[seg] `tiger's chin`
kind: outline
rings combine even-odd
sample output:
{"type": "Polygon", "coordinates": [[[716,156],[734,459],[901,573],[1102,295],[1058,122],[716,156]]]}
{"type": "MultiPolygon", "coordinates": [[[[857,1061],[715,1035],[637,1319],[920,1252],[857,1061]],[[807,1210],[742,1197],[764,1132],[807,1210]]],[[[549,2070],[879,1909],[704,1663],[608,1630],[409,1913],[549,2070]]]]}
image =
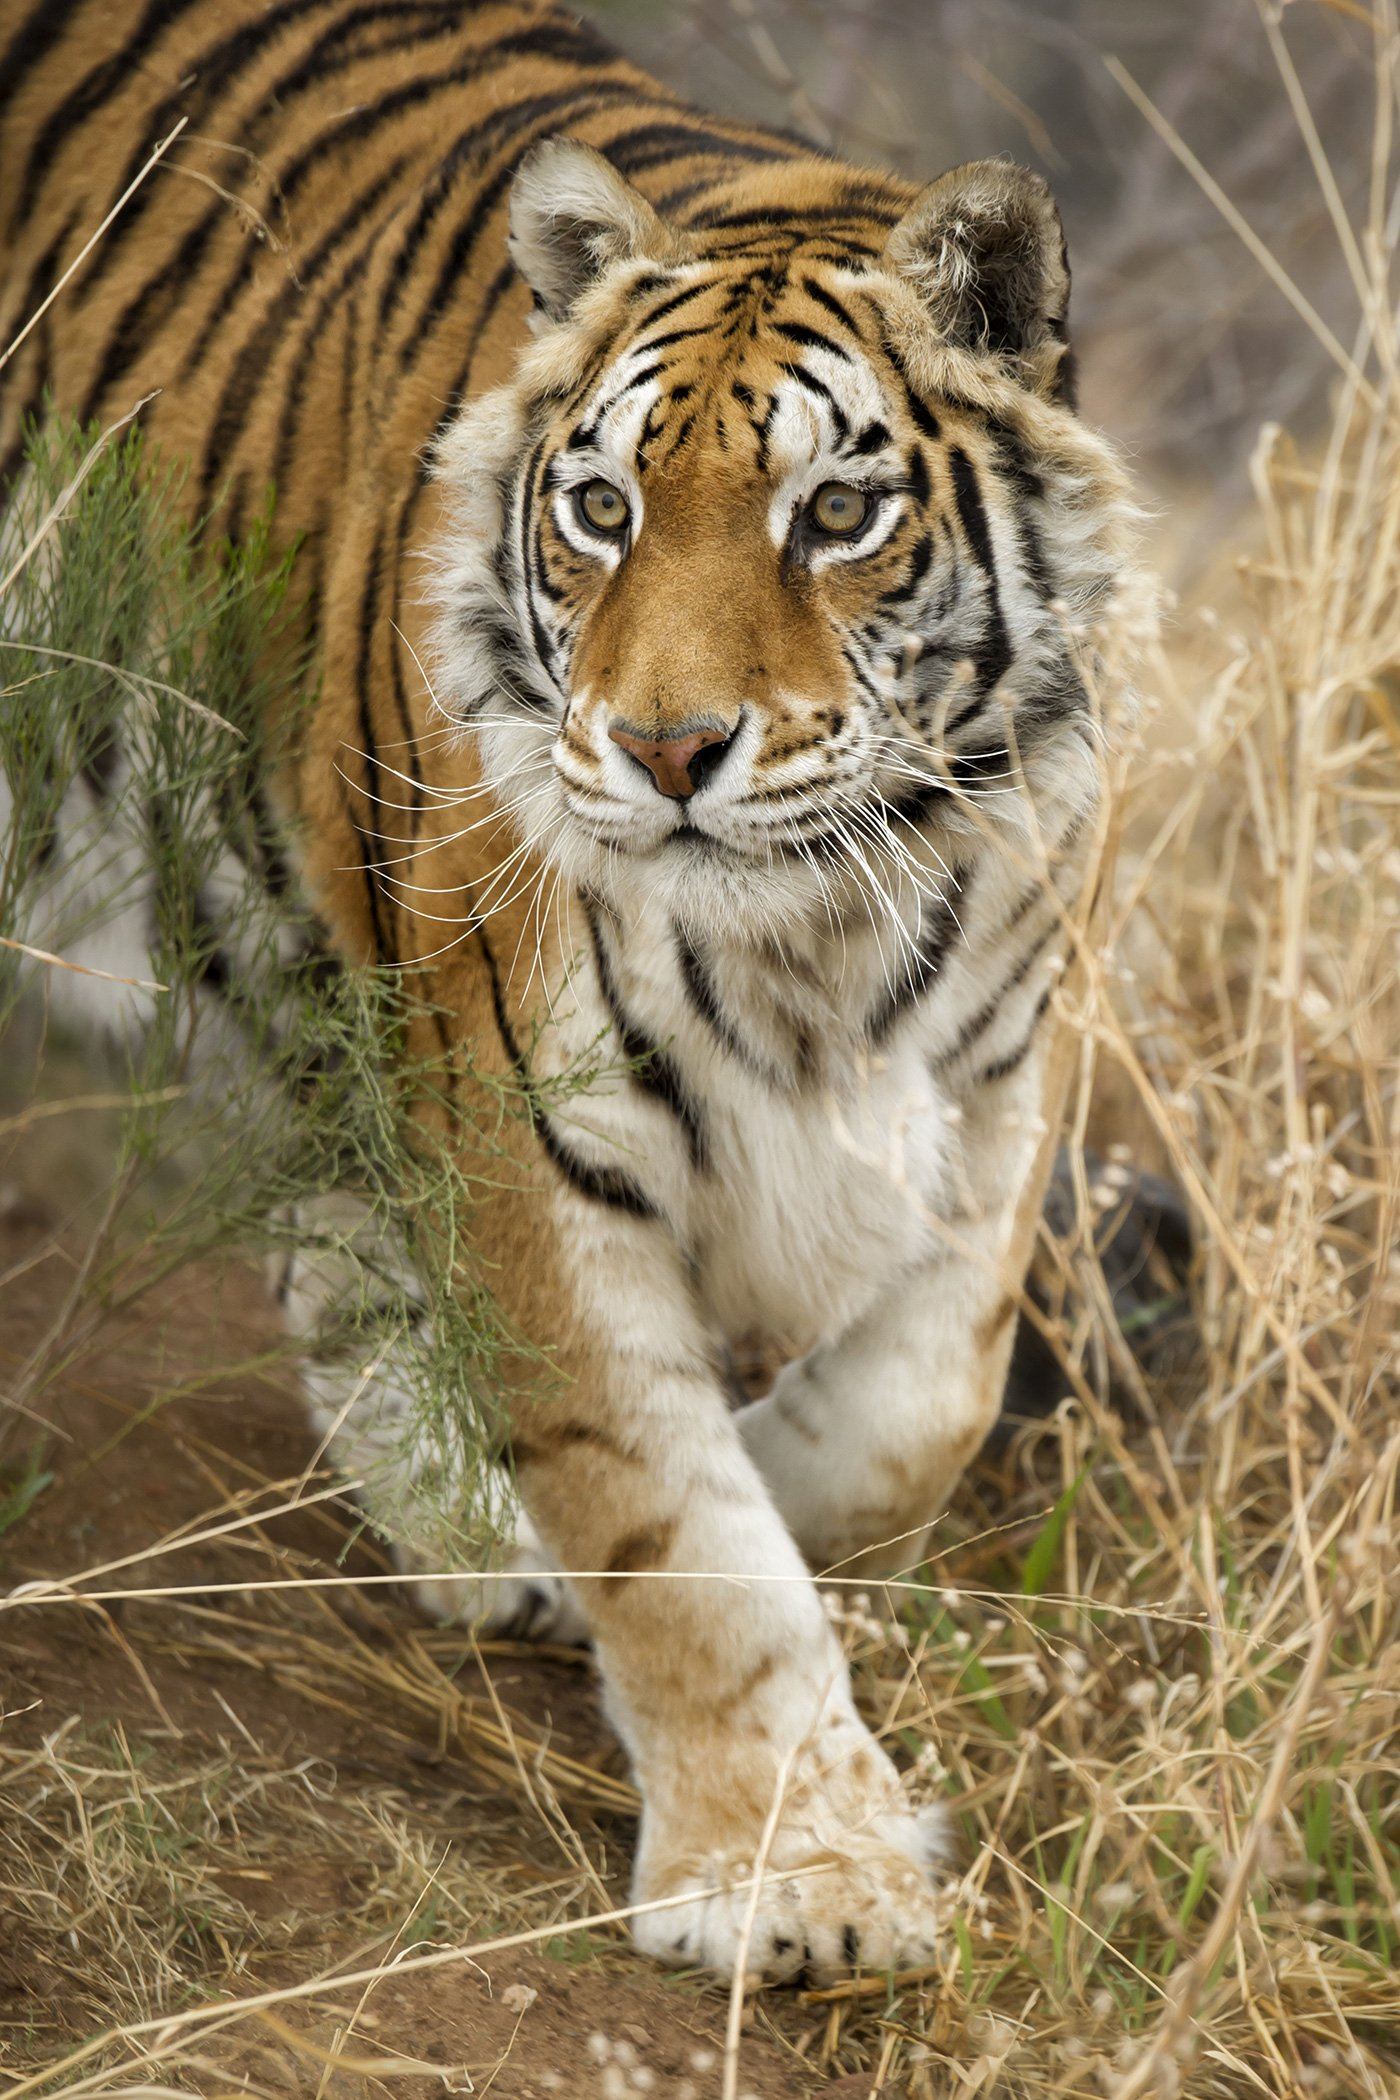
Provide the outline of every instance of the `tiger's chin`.
{"type": "Polygon", "coordinates": [[[653,913],[669,919],[685,936],[712,943],[745,945],[769,941],[823,915],[823,901],[819,885],[809,868],[773,853],[758,855],[687,825],[652,843],[620,847],[616,842],[592,837],[557,841],[553,857],[573,879],[628,916],[653,913]]]}

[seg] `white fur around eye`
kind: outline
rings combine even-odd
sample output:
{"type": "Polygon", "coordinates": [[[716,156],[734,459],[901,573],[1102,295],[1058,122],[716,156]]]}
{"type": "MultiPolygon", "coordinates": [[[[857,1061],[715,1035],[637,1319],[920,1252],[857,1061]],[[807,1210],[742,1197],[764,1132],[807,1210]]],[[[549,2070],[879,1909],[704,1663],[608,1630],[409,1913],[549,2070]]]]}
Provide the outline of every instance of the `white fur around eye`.
{"type": "MultiPolygon", "coordinates": [[[[807,553],[807,566],[815,571],[837,561],[863,559],[883,545],[897,525],[905,504],[892,485],[899,478],[902,466],[893,451],[857,458],[843,449],[839,426],[828,405],[793,378],[780,383],[769,427],[769,450],[778,478],[768,508],[768,527],[774,546],[783,548],[800,512],[826,483],[837,482],[863,489],[874,498],[874,509],[863,526],[847,538],[814,539],[807,553]]],[[[849,433],[857,432],[878,421],[890,423],[890,411],[872,375],[865,368],[816,352],[807,354],[840,411],[849,433]]]]}
{"type": "Polygon", "coordinates": [[[867,522],[855,533],[847,537],[813,540],[807,559],[807,567],[814,572],[836,563],[867,558],[885,544],[897,527],[905,508],[906,499],[900,494],[871,490],[873,508],[867,522]]]}
{"type": "Polygon", "coordinates": [[[555,526],[572,550],[615,569],[627,548],[635,542],[643,523],[644,505],[640,486],[623,462],[613,456],[612,452],[600,445],[557,454],[549,472],[555,484],[549,495],[555,526]],[[629,531],[612,537],[590,529],[577,513],[578,492],[597,479],[615,487],[629,508],[629,531]]]}
{"type": "Polygon", "coordinates": [[[824,484],[836,481],[864,489],[872,499],[871,511],[862,526],[848,537],[823,537],[814,533],[805,552],[806,567],[815,572],[836,562],[863,559],[878,550],[896,529],[907,503],[903,492],[854,476],[852,462],[830,452],[817,457],[775,491],[768,508],[769,533],[776,548],[784,547],[801,513],[824,484]]]}
{"type": "Polygon", "coordinates": [[[587,558],[601,562],[612,570],[617,568],[629,543],[635,536],[635,522],[632,531],[611,535],[590,529],[578,515],[576,488],[556,489],[553,499],[552,511],[556,529],[572,550],[587,558]]]}

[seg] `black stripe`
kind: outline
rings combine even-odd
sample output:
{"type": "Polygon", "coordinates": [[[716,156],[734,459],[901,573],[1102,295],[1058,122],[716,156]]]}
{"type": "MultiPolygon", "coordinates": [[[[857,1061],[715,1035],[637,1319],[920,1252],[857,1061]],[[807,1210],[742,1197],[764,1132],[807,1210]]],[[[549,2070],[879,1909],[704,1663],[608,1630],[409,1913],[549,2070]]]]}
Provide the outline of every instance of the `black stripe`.
{"type": "MultiPolygon", "coordinates": [[[[753,277],[770,278],[791,266],[797,249],[808,246],[813,236],[800,226],[788,229],[778,228],[766,236],[741,235],[725,239],[722,229],[705,237],[705,258],[729,268],[741,261],[753,264],[753,277]]],[[[878,251],[862,243],[850,224],[833,231],[832,237],[842,242],[848,253],[840,257],[812,258],[817,259],[850,261],[850,253],[859,253],[874,258],[878,251]]]]}
{"type": "Polygon", "coordinates": [[[907,408],[912,421],[924,437],[935,442],[941,440],[941,428],[937,418],[914,386],[901,354],[887,335],[883,343],[884,352],[903,389],[907,408]]]}
{"type": "MultiPolygon", "coordinates": [[[[1049,871],[1030,882],[1021,893],[1006,919],[1003,932],[1010,932],[1024,919],[1039,899],[1059,896],[1049,871]]],[[[1062,862],[1084,830],[1089,820],[1088,812],[1081,812],[1069,821],[1059,839],[1049,849],[1046,861],[1052,863],[1062,862]]]]}
{"type": "MultiPolygon", "coordinates": [[[[322,293],[304,329],[283,388],[272,466],[273,485],[281,491],[287,483],[304,394],[324,322],[352,279],[360,271],[364,250],[360,249],[345,259],[332,281],[322,293]]],[[[407,156],[395,160],[370,193],[360,200],[359,215],[362,220],[401,174],[407,164],[407,156]]]]}
{"type": "Polygon", "coordinates": [[[933,1070],[940,1071],[964,1055],[978,1041],[1000,1012],[1003,1001],[1023,982],[1056,929],[1059,920],[1053,918],[1042,931],[996,991],[987,1001],[961,1028],[952,1045],[933,1060],[933,1070]]]}
{"type": "Polygon", "coordinates": [[[802,288],[809,297],[824,308],[854,335],[859,337],[862,332],[858,323],[842,304],[817,279],[805,273],[800,280],[802,288]]]}
{"type": "Polygon", "coordinates": [[[1068,658],[1050,667],[1022,697],[1017,720],[1025,730],[1041,731],[1086,710],[1089,704],[1088,690],[1076,666],[1068,658]]]}
{"type": "Polygon", "coordinates": [[[1022,1064],[1032,1047],[1040,1022],[1048,1008],[1052,997],[1051,988],[1047,987],[1036,1003],[1029,1025],[1021,1043],[1013,1050],[992,1061],[975,1075],[972,1083],[979,1085],[999,1082],[1009,1076],[1022,1064]]]}
{"type": "MultiPolygon", "coordinates": [[[[736,212],[726,211],[722,205],[715,206],[709,212],[697,214],[693,222],[697,229],[722,233],[751,228],[780,228],[792,226],[804,231],[808,225],[829,227],[833,223],[858,224],[864,213],[853,205],[818,205],[795,207],[773,204],[736,212]]],[[[893,227],[899,210],[891,205],[889,223],[893,227]]],[[[881,215],[873,210],[868,215],[876,218],[881,215]]]]}
{"type": "Polygon", "coordinates": [[[992,594],[996,595],[996,573],[994,553],[975,471],[966,453],[959,446],[951,446],[948,455],[959,518],[975,557],[987,577],[992,594]]]}
{"type": "MultiPolygon", "coordinates": [[[[901,982],[885,995],[868,1028],[869,1042],[878,1046],[886,1041],[899,1021],[922,996],[940,974],[950,948],[960,930],[950,897],[944,896],[938,900],[927,928],[921,929],[907,970],[901,982]]],[[[956,865],[949,880],[951,889],[961,890],[964,871],[956,865]]]]}
{"type": "Polygon", "coordinates": [[[701,1113],[688,1095],[680,1072],[668,1054],[639,1028],[627,1011],[618,987],[594,903],[588,898],[583,899],[601,994],[625,1053],[632,1066],[632,1077],[644,1092],[672,1115],[684,1134],[693,1168],[703,1172],[709,1164],[708,1140],[701,1113]]]}
{"type": "MultiPolygon", "coordinates": [[[[886,425],[878,420],[866,426],[855,438],[852,448],[857,455],[864,456],[881,449],[891,442],[891,434],[886,425]]],[[[927,494],[926,486],[923,494],[927,494]]]]}
{"type": "MultiPolygon", "coordinates": [[[[750,420],[756,439],[756,467],[759,474],[766,474],[769,464],[769,433],[778,408],[777,399],[775,395],[769,400],[761,418],[755,421],[751,416],[750,420]]],[[[735,385],[734,392],[738,396],[739,387],[735,385]]]]}
{"type": "Polygon", "coordinates": [[[803,323],[788,321],[776,321],[771,324],[773,332],[803,347],[821,350],[842,362],[851,363],[850,353],[842,346],[820,332],[803,323]]]}
{"type": "MultiPolygon", "coordinates": [[[[933,778],[893,801],[887,801],[887,807],[893,817],[917,828],[952,790],[939,778],[933,778]]],[[[956,771],[956,762],[950,771],[956,771]]]]}
{"type": "Polygon", "coordinates": [[[673,930],[683,990],[697,1015],[710,1031],[720,1046],[751,1074],[772,1081],[774,1076],[771,1068],[757,1058],[737,1032],[724,1010],[712,978],[702,956],[678,925],[673,930]]]}
{"type": "Polygon", "coordinates": [[[885,705],[885,695],[848,643],[842,643],[841,654],[859,685],[866,694],[880,706],[885,705]]]}
{"type": "MultiPolygon", "coordinates": [[[[488,182],[472,192],[468,216],[456,227],[425,304],[417,310],[407,336],[410,347],[403,369],[412,363],[433,327],[460,295],[471,253],[500,201],[508,191],[522,158],[543,132],[559,128],[577,113],[592,112],[635,94],[630,83],[605,81],[553,91],[497,112],[459,141],[454,153],[468,148],[478,156],[489,137],[492,149],[499,142],[495,134],[505,134],[507,157],[488,182]]],[[[406,243],[403,253],[409,263],[417,261],[417,251],[406,243]]],[[[421,229],[420,239],[431,224],[432,212],[421,229]]],[[[476,179],[480,170],[470,169],[476,179]]]]}
{"type": "Polygon", "coordinates": [[[1003,422],[993,423],[998,468],[1013,486],[1019,498],[1019,507],[1016,514],[1023,557],[1028,575],[1040,596],[1047,599],[1054,595],[1055,584],[1038,527],[1036,511],[1045,494],[1043,478],[1032,466],[1028,449],[1019,434],[1003,422]]]}
{"type": "MultiPolygon", "coordinates": [[[[299,268],[296,279],[285,283],[240,349],[222,386],[198,473],[197,485],[202,509],[207,507],[226,452],[235,444],[259,392],[273,374],[280,336],[311,288],[342,247],[364,226],[406,165],[406,157],[400,157],[349,206],[299,268]]],[[[312,319],[311,343],[317,325],[330,300],[342,290],[359,257],[352,257],[323,299],[312,319]]],[[[284,423],[295,406],[285,390],[281,418],[284,423]]],[[[188,360],[181,378],[188,377],[196,356],[188,360]]],[[[297,385],[304,384],[305,371],[301,371],[297,385]]]]}
{"type": "Polygon", "coordinates": [[[645,337],[634,342],[631,348],[635,354],[650,354],[691,339],[714,335],[713,327],[706,325],[675,329],[655,337],[645,337]]]}
{"type": "Polygon", "coordinates": [[[978,677],[978,696],[947,724],[949,736],[977,716],[1013,659],[1002,611],[995,556],[975,469],[961,446],[950,446],[947,455],[952,478],[956,508],[968,545],[984,576],[986,587],[986,621],[984,634],[973,655],[978,677]]]}
{"type": "Polygon", "coordinates": [[[355,286],[351,292],[345,315],[345,333],[341,344],[339,417],[341,441],[346,459],[354,457],[354,445],[358,391],[355,384],[359,349],[359,328],[361,312],[361,287],[355,286]]]}
{"type": "MultiPolygon", "coordinates": [[[[551,606],[557,607],[569,603],[569,593],[556,586],[549,572],[544,539],[544,526],[550,514],[550,505],[542,504],[536,516],[531,537],[529,579],[530,587],[539,591],[551,606]]],[[[564,557],[567,576],[570,563],[577,560],[570,548],[564,557]]]]}
{"type": "Polygon", "coordinates": [[[658,359],[642,367],[629,376],[625,384],[610,396],[599,411],[600,416],[605,416],[631,393],[664,375],[666,368],[664,361],[658,359]]]}
{"type": "Polygon", "coordinates": [[[933,557],[933,538],[927,533],[920,537],[911,551],[908,569],[901,583],[881,594],[877,602],[882,606],[900,603],[913,594],[928,572],[933,557]]]}
{"type": "Polygon", "coordinates": [[[695,426],[696,418],[695,413],[687,413],[676,427],[664,452],[659,456],[659,460],[669,460],[678,452],[695,426]]]}
{"type": "Polygon", "coordinates": [[[383,887],[381,841],[378,835],[380,771],[370,698],[371,661],[378,618],[381,581],[382,535],[373,542],[360,612],[355,675],[355,696],[362,757],[365,768],[365,793],[369,801],[369,831],[362,831],[351,813],[363,850],[366,883],[380,961],[398,959],[388,915],[393,903],[383,887]]]}
{"type": "Polygon", "coordinates": [[[355,835],[361,858],[360,870],[366,891],[367,906],[371,924],[375,962],[382,962],[389,952],[389,944],[382,911],[380,893],[370,849],[370,842],[356,814],[353,797],[358,792],[347,779],[341,782],[342,801],[347,818],[355,835]]]}
{"type": "Polygon", "coordinates": [[[530,549],[538,490],[539,471],[548,436],[543,435],[537,442],[530,457],[521,490],[518,547],[521,587],[526,599],[533,642],[542,672],[554,681],[554,648],[543,626],[535,600],[535,580],[530,549]]]}
{"type": "Polygon", "coordinates": [[[715,280],[710,277],[683,286],[653,308],[638,324],[639,332],[643,332],[687,303],[715,289],[715,280]]]}
{"type": "MultiPolygon", "coordinates": [[[[410,832],[416,844],[424,781],[419,762],[418,743],[405,689],[401,656],[401,636],[390,627],[388,637],[392,696],[399,725],[403,733],[401,747],[405,753],[405,763],[418,797],[411,812],[410,832]]],[[[396,550],[395,573],[397,578],[404,565],[404,552],[401,540],[396,550]]]]}
{"type": "Polygon", "coordinates": [[[820,379],[809,373],[800,364],[785,360],[781,368],[811,395],[825,404],[831,415],[838,442],[844,442],[849,436],[850,425],[844,411],[832,392],[820,379]]]}
{"type": "MultiPolygon", "coordinates": [[[[57,157],[85,121],[118,94],[132,75],[145,70],[152,48],[163,32],[190,11],[194,0],[148,0],[143,15],[119,50],[88,71],[68,95],[53,108],[31,144],[20,181],[17,217],[22,220],[32,211],[41,187],[57,157]]],[[[154,132],[143,153],[165,133],[154,132]]],[[[50,0],[54,15],[63,12],[55,0],[50,0]]],[[[113,194],[120,195],[126,186],[124,182],[113,194]]]]}
{"type": "Polygon", "coordinates": [[[26,84],[30,73],[74,25],[81,6],[62,4],[62,0],[37,0],[0,57],[0,114],[13,96],[26,84]]]}
{"type": "Polygon", "coordinates": [[[1047,876],[1034,878],[1024,889],[1013,907],[1005,923],[1004,932],[1009,932],[1022,922],[1037,901],[1053,893],[1053,886],[1047,876]]]}
{"type": "Polygon", "coordinates": [[[676,122],[651,122],[608,142],[602,149],[605,158],[625,176],[690,155],[713,155],[736,160],[771,162],[787,157],[787,150],[777,144],[755,143],[726,138],[706,128],[698,113],[693,125],[676,122]]]}
{"type": "Polygon", "coordinates": [[[621,1170],[594,1166],[579,1159],[560,1139],[547,1114],[540,1108],[529,1068],[511,1023],[494,954],[483,930],[478,929],[477,937],[488,971],[496,1026],[504,1048],[520,1082],[531,1116],[532,1124],[546,1156],[577,1193],[641,1219],[657,1221],[661,1215],[634,1181],[621,1170]]]}

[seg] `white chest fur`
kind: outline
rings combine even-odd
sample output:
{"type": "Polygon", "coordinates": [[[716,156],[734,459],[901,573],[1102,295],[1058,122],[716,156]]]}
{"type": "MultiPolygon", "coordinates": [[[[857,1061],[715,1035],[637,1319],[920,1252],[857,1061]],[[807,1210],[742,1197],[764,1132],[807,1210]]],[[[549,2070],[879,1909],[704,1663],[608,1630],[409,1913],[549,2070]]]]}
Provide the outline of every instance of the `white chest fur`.
{"type": "Polygon", "coordinates": [[[961,1117],[951,1090],[936,1072],[933,1050],[951,1011],[966,1009],[971,991],[946,956],[943,969],[950,998],[909,998],[896,1027],[871,1026],[896,990],[904,991],[917,954],[910,944],[849,934],[842,945],[742,951],[691,944],[664,915],[641,912],[623,919],[598,907],[590,936],[579,942],[549,1061],[564,1064],[603,1038],[604,1074],[569,1113],[569,1139],[596,1163],[620,1163],[668,1219],[690,1260],[698,1292],[717,1327],[733,1338],[760,1330],[804,1348],[840,1332],[906,1269],[924,1260],[961,1186],[961,1117]]]}
{"type": "Polygon", "coordinates": [[[715,1169],[696,1190],[694,1244],[700,1287],[720,1326],[731,1336],[761,1330],[805,1348],[835,1335],[861,1314],[881,1290],[928,1251],[932,1217],[945,1199],[957,1146],[956,1116],[912,1044],[877,1057],[864,1056],[839,1087],[828,1078],[786,1096],[752,1080],[734,1087],[715,1109],[715,1169]]]}

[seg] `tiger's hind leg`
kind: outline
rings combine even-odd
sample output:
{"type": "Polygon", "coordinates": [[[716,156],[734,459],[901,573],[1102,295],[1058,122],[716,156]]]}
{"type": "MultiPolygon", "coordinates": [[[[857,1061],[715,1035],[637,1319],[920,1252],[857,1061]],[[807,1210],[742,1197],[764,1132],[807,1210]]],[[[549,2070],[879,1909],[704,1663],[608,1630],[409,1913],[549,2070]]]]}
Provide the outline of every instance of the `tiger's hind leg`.
{"type": "Polygon", "coordinates": [[[277,1294],[288,1330],[303,1347],[301,1380],[320,1447],[382,1534],[419,1610],[441,1623],[470,1626],[483,1635],[577,1645],[587,1638],[584,1621],[567,1581],[554,1568],[501,1463],[468,1464],[450,1441],[430,1432],[420,1402],[423,1352],[413,1335],[382,1321],[386,1339],[374,1340],[374,1315],[422,1301],[401,1249],[359,1199],[335,1195],[297,1207],[294,1246],[278,1266],[277,1294]],[[497,1567],[474,1574],[455,1572],[458,1555],[444,1539],[451,1528],[470,1535],[494,1535],[505,1540],[497,1567]],[[346,1309],[353,1303],[360,1316],[351,1332],[346,1309]]]}

